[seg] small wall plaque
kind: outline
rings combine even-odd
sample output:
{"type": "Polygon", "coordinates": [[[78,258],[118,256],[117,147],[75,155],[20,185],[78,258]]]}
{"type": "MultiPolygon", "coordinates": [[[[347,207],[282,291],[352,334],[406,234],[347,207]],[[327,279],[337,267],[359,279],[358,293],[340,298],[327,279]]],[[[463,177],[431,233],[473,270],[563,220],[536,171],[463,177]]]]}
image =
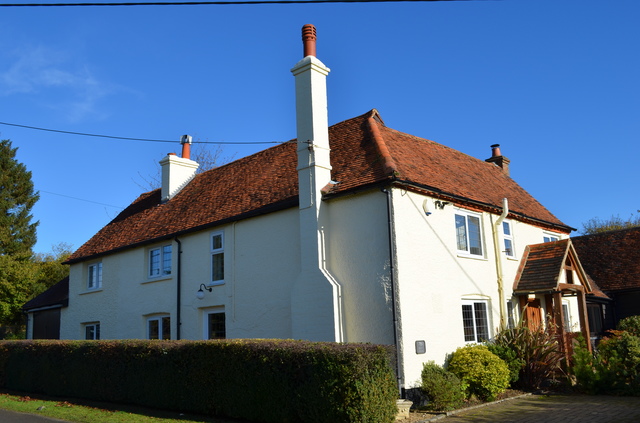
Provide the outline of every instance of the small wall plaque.
{"type": "Polygon", "coordinates": [[[416,354],[425,354],[426,352],[426,344],[424,340],[417,340],[419,341],[415,341],[416,354]]]}

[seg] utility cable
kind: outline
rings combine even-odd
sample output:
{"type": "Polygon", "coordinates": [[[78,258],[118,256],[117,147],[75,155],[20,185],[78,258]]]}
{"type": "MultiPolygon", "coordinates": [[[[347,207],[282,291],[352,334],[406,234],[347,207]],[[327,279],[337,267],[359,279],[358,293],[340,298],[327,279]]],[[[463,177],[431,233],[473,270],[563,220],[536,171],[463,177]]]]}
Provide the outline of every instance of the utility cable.
{"type": "Polygon", "coordinates": [[[469,1],[467,0],[240,0],[238,1],[187,1],[181,2],[177,1],[155,2],[110,2],[102,3],[94,2],[72,3],[0,3],[0,7],[76,7],[99,6],[187,6],[210,5],[244,5],[267,4],[303,4],[326,3],[375,3],[398,2],[424,2],[447,1],[469,1]]]}

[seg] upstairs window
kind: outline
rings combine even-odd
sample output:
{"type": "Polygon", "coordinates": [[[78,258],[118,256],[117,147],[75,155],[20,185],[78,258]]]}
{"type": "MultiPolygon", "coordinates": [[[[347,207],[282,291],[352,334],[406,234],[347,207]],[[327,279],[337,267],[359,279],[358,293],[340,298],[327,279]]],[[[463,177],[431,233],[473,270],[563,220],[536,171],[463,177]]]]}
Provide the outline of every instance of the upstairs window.
{"type": "Polygon", "coordinates": [[[462,308],[462,312],[464,332],[464,338],[465,342],[481,343],[489,339],[489,330],[488,309],[487,302],[482,300],[463,300],[462,308]]]}
{"type": "Polygon", "coordinates": [[[220,284],[224,283],[224,234],[221,232],[212,234],[211,249],[211,284],[220,284]]]}
{"type": "Polygon", "coordinates": [[[87,290],[93,290],[100,289],[102,286],[102,263],[95,263],[88,266],[88,273],[87,290]]]}
{"type": "Polygon", "coordinates": [[[456,246],[459,253],[475,256],[483,256],[482,240],[480,215],[473,214],[462,212],[456,212],[455,216],[456,246]]]}
{"type": "Polygon", "coordinates": [[[559,237],[553,235],[545,234],[543,237],[543,241],[544,243],[558,241],[559,239],[559,237]]]}
{"type": "Polygon", "coordinates": [[[149,272],[148,276],[151,278],[169,275],[171,274],[172,262],[172,245],[167,245],[160,248],[156,248],[149,250],[149,272]]]}
{"type": "Polygon", "coordinates": [[[158,316],[156,317],[152,317],[147,319],[147,338],[150,339],[168,340],[171,339],[170,330],[170,316],[158,316]]]}
{"type": "Polygon", "coordinates": [[[508,257],[515,258],[515,250],[513,238],[512,227],[511,223],[507,221],[503,221],[502,224],[503,228],[504,250],[505,255],[508,257]]]}

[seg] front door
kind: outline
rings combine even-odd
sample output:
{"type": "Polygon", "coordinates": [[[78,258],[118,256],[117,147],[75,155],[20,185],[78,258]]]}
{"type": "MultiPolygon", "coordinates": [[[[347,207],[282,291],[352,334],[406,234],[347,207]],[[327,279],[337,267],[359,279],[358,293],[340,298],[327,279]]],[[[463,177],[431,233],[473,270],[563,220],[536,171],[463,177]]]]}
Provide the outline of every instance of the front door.
{"type": "Polygon", "coordinates": [[[525,311],[525,318],[527,323],[527,327],[531,330],[537,330],[541,329],[542,325],[542,311],[539,299],[527,299],[525,311]]]}

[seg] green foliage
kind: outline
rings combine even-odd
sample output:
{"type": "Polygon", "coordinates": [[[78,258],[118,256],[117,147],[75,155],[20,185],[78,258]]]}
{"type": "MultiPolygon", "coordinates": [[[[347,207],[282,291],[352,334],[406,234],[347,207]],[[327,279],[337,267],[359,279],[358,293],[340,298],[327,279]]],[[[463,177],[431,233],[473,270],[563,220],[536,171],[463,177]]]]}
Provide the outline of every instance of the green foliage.
{"type": "Polygon", "coordinates": [[[626,331],[635,336],[640,338],[640,318],[639,314],[634,316],[630,316],[619,321],[617,329],[621,331],[626,331]]]}
{"type": "Polygon", "coordinates": [[[133,404],[164,409],[265,422],[393,422],[395,418],[397,391],[388,349],[380,346],[319,343],[279,340],[228,340],[220,341],[0,341],[0,387],[34,393],[133,404]]]}
{"type": "Polygon", "coordinates": [[[602,219],[597,217],[593,218],[582,224],[582,228],[581,232],[583,235],[587,235],[630,228],[640,226],[640,215],[635,215],[632,213],[628,219],[619,218],[619,215],[613,215],[608,219],[602,219]]]}
{"type": "Polygon", "coordinates": [[[519,380],[521,371],[525,364],[524,360],[519,357],[515,349],[508,345],[493,343],[487,343],[486,346],[491,352],[501,358],[506,363],[510,373],[510,383],[515,384],[519,380]]]}
{"type": "Polygon", "coordinates": [[[504,392],[509,385],[509,370],[506,363],[501,359],[490,351],[485,345],[469,345],[458,349],[453,354],[448,364],[448,370],[460,378],[462,382],[468,386],[467,390],[469,395],[475,395],[482,399],[491,401],[496,399],[497,395],[504,392]]]}
{"type": "Polygon", "coordinates": [[[0,145],[0,254],[13,256],[17,258],[30,257],[32,248],[36,241],[36,228],[38,223],[31,223],[31,210],[40,196],[34,191],[31,173],[26,170],[26,166],[15,159],[17,148],[12,148],[10,140],[1,140],[0,145]]]}
{"type": "Polygon", "coordinates": [[[452,410],[459,407],[463,402],[465,398],[465,390],[460,380],[457,376],[431,361],[424,364],[421,375],[422,383],[421,387],[426,396],[429,398],[429,407],[434,410],[439,411],[445,411],[452,410]]]}
{"type": "Polygon", "coordinates": [[[33,260],[37,268],[37,273],[33,291],[30,297],[35,297],[49,288],[69,275],[69,266],[62,263],[72,254],[72,246],[63,242],[53,246],[51,252],[47,253],[36,253],[33,260]]]}
{"type": "MultiPolygon", "coordinates": [[[[564,355],[560,349],[552,327],[536,330],[529,330],[523,319],[515,328],[503,330],[496,335],[492,343],[504,349],[509,349],[515,352],[516,359],[521,363],[520,374],[517,385],[525,389],[538,389],[544,381],[552,377],[556,371],[560,369],[564,359],[564,355]]],[[[510,363],[510,368],[516,364],[510,363]]]]}
{"type": "Polygon", "coordinates": [[[623,331],[610,331],[611,336],[601,341],[598,347],[598,351],[593,356],[587,349],[583,338],[578,347],[574,349],[574,365],[572,370],[579,388],[586,393],[597,394],[640,395],[640,339],[629,332],[623,331]]]}
{"type": "Polygon", "coordinates": [[[22,307],[31,297],[34,282],[37,272],[36,266],[29,260],[18,259],[12,255],[0,255],[0,324],[7,325],[20,325],[22,317],[22,307]]]}

